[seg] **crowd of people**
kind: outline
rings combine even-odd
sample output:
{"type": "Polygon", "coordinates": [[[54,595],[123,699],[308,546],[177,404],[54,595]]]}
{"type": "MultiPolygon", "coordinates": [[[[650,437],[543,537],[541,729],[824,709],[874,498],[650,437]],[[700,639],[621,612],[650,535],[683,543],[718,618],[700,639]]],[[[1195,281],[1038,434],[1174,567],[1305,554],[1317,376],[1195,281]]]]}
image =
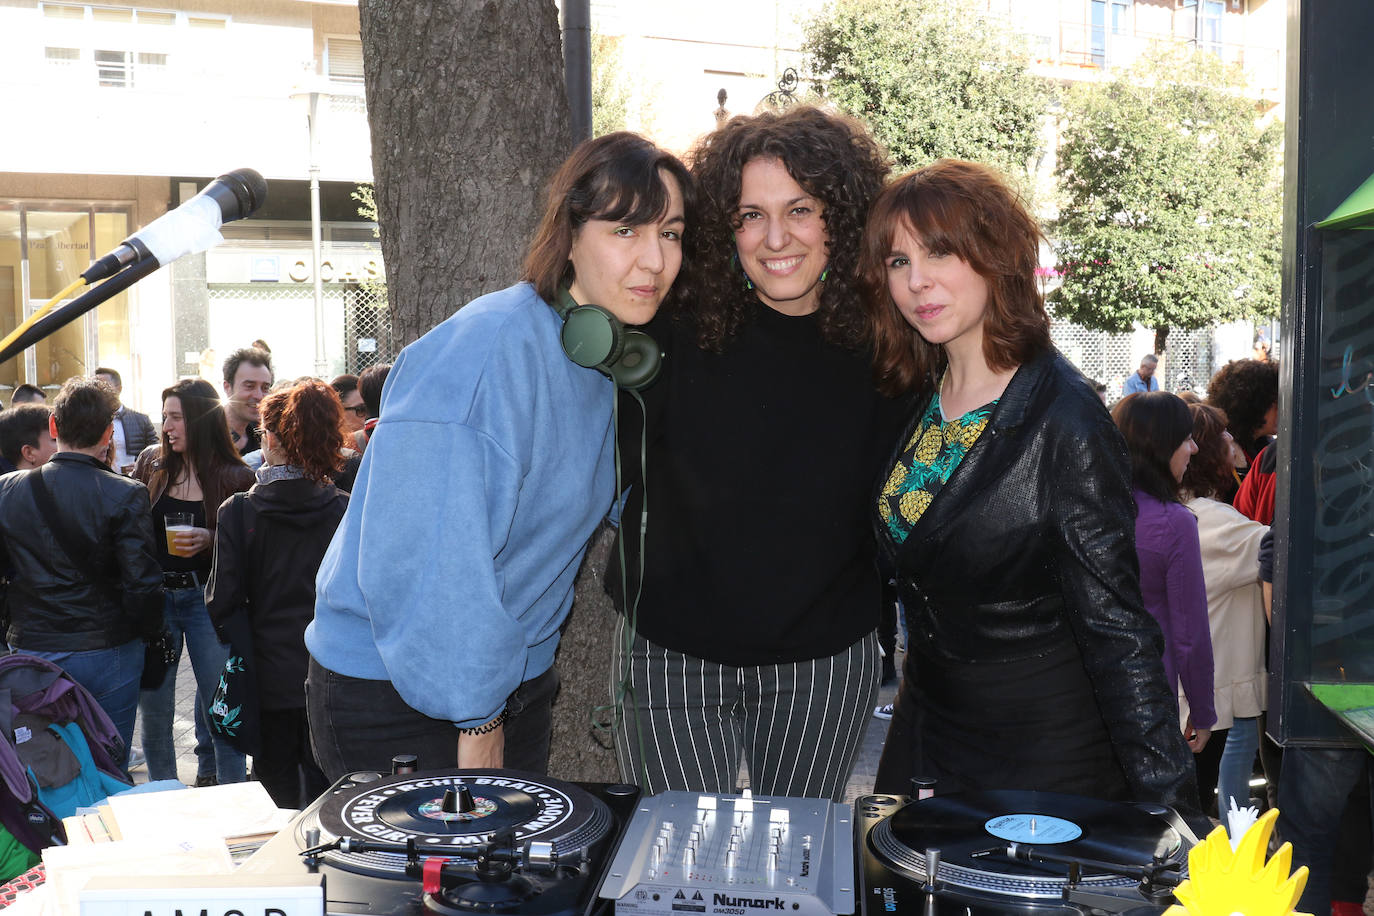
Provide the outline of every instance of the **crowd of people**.
{"type": "Polygon", "coordinates": [[[609,513],[620,526],[607,583],[621,618],[608,643],[619,776],[647,790],[731,791],[742,761],[756,793],[841,798],[882,676],[877,625],[893,588],[906,626],[905,663],[876,789],[907,794],[915,777],[934,779],[938,791],[1024,788],[1172,805],[1202,834],[1207,817],[1248,802],[1266,699],[1261,553],[1273,510],[1277,368],[1266,360],[1235,360],[1211,379],[1206,403],[1161,390],[1157,356],[1145,356],[1115,406],[1053,347],[1037,270],[1042,231],[1006,178],[979,164],[943,159],[899,177],[863,126],[836,113],[805,106],[732,119],[698,142],[686,163],[635,134],[615,133],[582,143],[554,176],[518,283],[472,301],[385,365],[355,376],[276,383],[268,350],[244,347],[224,360],[222,390],[196,378],[163,390],[161,428],[120,403],[117,371],[69,380],[49,407],[20,404],[0,414],[0,452],[18,473],[0,478],[0,528],[10,648],[54,659],[97,696],[129,744],[137,712],[150,777],[173,778],[173,677],[139,690],[143,641],[166,636],[195,669],[198,785],[246,778],[244,743],[210,726],[220,674],[240,641],[252,641],[259,708],[252,766],[279,805],[300,806],[347,771],[388,769],[395,753],[415,753],[425,765],[547,770],[559,638],[590,536],[609,513]],[[44,511],[43,487],[60,493],[61,512],[44,511]]]}
{"type": "Polygon", "coordinates": [[[41,392],[0,412],[0,451],[12,472],[0,478],[0,574],[3,578],[5,635],[9,648],[55,661],[94,696],[123,739],[119,766],[129,767],[136,721],[149,780],[178,779],[172,724],[178,712],[195,721],[198,786],[242,781],[249,776],[243,746],[212,729],[208,710],[228,661],[227,626],[240,617],[260,645],[255,687],[262,709],[254,730],[269,737],[253,757],[253,773],[282,807],[297,807],[316,797],[325,785],[311,754],[304,722],[305,628],[314,614],[314,575],[347,501],[348,471],[355,472],[389,365],[325,382],[308,378],[275,384],[270,352],[257,346],[238,349],[224,361],[222,393],[201,378],[182,379],[161,392],[161,424],[121,403],[121,374],[108,368],[66,381],[49,406],[41,392]],[[176,670],[184,652],[195,672],[196,700],[191,709],[176,709],[176,670]],[[149,644],[159,644],[169,661],[155,683],[143,673],[149,644]],[[231,505],[239,507],[222,538],[219,521],[231,505]],[[242,525],[243,511],[252,511],[255,525],[242,525]],[[371,403],[361,400],[359,390],[373,393],[371,403]]]}

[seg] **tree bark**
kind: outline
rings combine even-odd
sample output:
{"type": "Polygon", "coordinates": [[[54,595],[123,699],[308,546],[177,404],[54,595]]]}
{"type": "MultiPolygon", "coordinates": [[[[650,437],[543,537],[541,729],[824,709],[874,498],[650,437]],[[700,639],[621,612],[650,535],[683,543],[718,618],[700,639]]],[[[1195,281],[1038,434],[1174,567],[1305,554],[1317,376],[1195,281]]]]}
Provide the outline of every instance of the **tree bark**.
{"type": "Polygon", "coordinates": [[[415,340],[473,298],[515,282],[538,215],[544,183],[571,148],[557,9],[551,0],[423,0],[398,4],[392,0],[360,0],[359,6],[379,224],[394,328],[403,344],[415,340]]]}
{"type": "Polygon", "coordinates": [[[604,707],[611,702],[610,671],[612,644],[618,621],[615,609],[603,586],[603,575],[616,532],[606,525],[593,538],[577,582],[575,603],[562,635],[556,664],[561,680],[560,692],[553,707],[553,731],[549,771],[558,778],[594,782],[618,782],[619,777],[611,735],[592,727],[593,712],[599,721],[605,721],[604,707]]]}
{"type": "Polygon", "coordinates": [[[1167,339],[1170,332],[1170,327],[1166,325],[1161,326],[1157,326],[1155,330],[1154,347],[1154,353],[1162,359],[1166,353],[1167,343],[1167,339]]]}
{"type": "MultiPolygon", "coordinates": [[[[572,148],[556,5],[548,0],[363,0],[359,3],[378,215],[393,325],[402,343],[412,342],[475,297],[515,282],[539,213],[546,181],[572,148]]],[[[576,608],[565,630],[557,662],[563,685],[555,706],[550,773],[564,779],[615,781],[615,755],[590,727],[590,710],[609,701],[610,636],[616,616],[600,584],[611,534],[604,532],[595,541],[578,583],[576,608]]]]}

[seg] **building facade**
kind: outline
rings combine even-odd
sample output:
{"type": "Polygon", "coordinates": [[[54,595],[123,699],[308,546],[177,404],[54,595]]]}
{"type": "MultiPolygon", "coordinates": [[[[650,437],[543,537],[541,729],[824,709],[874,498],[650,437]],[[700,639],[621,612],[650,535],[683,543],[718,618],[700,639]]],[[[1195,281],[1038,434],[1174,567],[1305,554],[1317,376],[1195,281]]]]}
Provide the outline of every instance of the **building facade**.
{"type": "Polygon", "coordinates": [[[192,196],[215,176],[240,167],[254,168],[268,180],[268,203],[254,218],[224,226],[225,244],[156,272],[0,367],[0,398],[22,381],[53,391],[68,377],[109,365],[124,375],[126,404],[157,414],[159,392],[179,378],[203,374],[218,382],[218,363],[228,351],[261,338],[272,347],[279,378],[315,372],[314,266],[308,184],[312,163],[321,179],[326,373],[344,371],[358,344],[344,339],[351,283],[381,276],[380,255],[371,224],[360,220],[351,192],[371,175],[356,3],[289,0],[191,0],[143,5],[20,1],[0,4],[0,87],[17,130],[0,149],[0,331],[7,333],[124,238],[192,196]],[[309,92],[318,92],[312,151],[309,92]]]}
{"type": "MultiPolygon", "coordinates": [[[[366,285],[384,273],[373,225],[360,219],[352,191],[372,176],[356,0],[177,0],[147,4],[0,0],[0,91],[9,102],[12,141],[0,146],[0,333],[6,333],[75,278],[86,265],[226,171],[251,166],[269,179],[269,202],[258,215],[224,227],[225,244],[160,270],[0,368],[0,403],[22,381],[53,390],[66,378],[108,364],[125,375],[126,402],[156,413],[159,391],[180,377],[201,374],[217,380],[217,364],[227,352],[261,337],[272,346],[279,378],[318,372],[309,182],[312,163],[321,183],[323,375],[356,370],[389,353],[387,316],[366,285]],[[314,125],[309,118],[311,91],[318,93],[314,125]]],[[[655,0],[591,0],[593,30],[615,50],[627,125],[682,153],[726,115],[753,112],[778,90],[790,67],[806,81],[802,23],[822,9],[824,0],[699,0],[689,6],[655,0]]],[[[1282,117],[1285,17],[1283,0],[973,0],[969,13],[1003,20],[1029,39],[1038,73],[1064,83],[1108,76],[1160,40],[1204,48],[1242,67],[1262,108],[1282,117]]],[[[1110,387],[1150,345],[1145,330],[1125,341],[1064,326],[1056,329],[1062,347],[1110,387]]],[[[1249,353],[1250,329],[1232,328],[1208,335],[1171,335],[1177,378],[1206,379],[1212,366],[1249,353]]],[[[1055,139],[1049,127],[1041,169],[1052,168],[1055,139]]]]}

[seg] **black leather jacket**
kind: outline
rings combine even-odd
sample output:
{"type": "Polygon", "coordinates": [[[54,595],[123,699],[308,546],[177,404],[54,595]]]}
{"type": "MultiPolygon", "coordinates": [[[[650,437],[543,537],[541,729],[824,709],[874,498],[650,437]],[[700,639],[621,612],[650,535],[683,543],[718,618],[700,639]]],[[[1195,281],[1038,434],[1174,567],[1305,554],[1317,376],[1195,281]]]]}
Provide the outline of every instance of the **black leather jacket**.
{"type": "MultiPolygon", "coordinates": [[[[1168,803],[1186,816],[1199,812],[1194,766],[1179,724],[1177,700],[1167,686],[1162,665],[1163,636],[1141,601],[1128,454],[1121,436],[1086,379],[1057,352],[1051,351],[1022,366],[1004,391],[984,431],[898,549],[879,522],[878,541],[895,570],[915,649],[948,662],[1011,661],[1047,653],[1048,647],[1072,638],[1077,643],[1112,745],[1135,800],[1168,803]]],[[[925,398],[915,407],[912,420],[897,446],[899,452],[909,439],[929,400],[925,398]]]]}
{"type": "Polygon", "coordinates": [[[7,598],[10,620],[7,641],[17,649],[39,651],[84,651],[115,647],[140,636],[152,637],[162,629],[162,574],[157,561],[155,534],[146,490],[141,483],[118,475],[97,459],[75,452],[61,452],[38,470],[16,472],[0,478],[0,546],[14,570],[7,598]],[[61,519],[49,519],[39,510],[28,474],[42,473],[61,519]],[[90,546],[79,566],[73,563],[52,532],[53,523],[63,524],[76,543],[90,546]],[[97,572],[104,581],[92,583],[81,567],[97,572]]]}

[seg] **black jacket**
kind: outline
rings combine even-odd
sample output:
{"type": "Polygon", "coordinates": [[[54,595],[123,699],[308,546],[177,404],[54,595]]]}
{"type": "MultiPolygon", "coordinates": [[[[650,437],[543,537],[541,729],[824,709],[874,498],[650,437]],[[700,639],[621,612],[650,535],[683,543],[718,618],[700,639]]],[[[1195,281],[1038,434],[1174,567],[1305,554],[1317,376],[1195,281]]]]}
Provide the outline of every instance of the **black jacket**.
{"type": "Polygon", "coordinates": [[[156,432],[148,415],[124,406],[115,419],[121,424],[124,435],[126,453],[136,460],[144,449],[158,441],[156,432]]]}
{"type": "MultiPolygon", "coordinates": [[[[1011,661],[1048,654],[1050,647],[1071,639],[1077,644],[1109,737],[1134,800],[1161,802],[1195,815],[1198,803],[1193,761],[1180,730],[1177,702],[1164,679],[1162,632],[1144,607],[1140,592],[1129,462],[1124,441],[1086,379],[1053,350],[1022,366],[1004,391],[984,431],[898,549],[879,521],[878,542],[895,569],[913,644],[909,662],[921,652],[947,662],[1011,661]]],[[[918,404],[897,449],[906,445],[929,399],[918,404]]]]}
{"type": "Polygon", "coordinates": [[[119,646],[139,636],[150,637],[162,630],[162,573],[157,561],[156,536],[146,489],[141,483],[118,475],[100,461],[78,452],[61,452],[38,470],[15,472],[0,478],[0,541],[13,572],[7,599],[11,622],[6,638],[14,648],[37,651],[86,651],[119,646]],[[38,507],[28,475],[41,473],[61,518],[47,519],[38,507]],[[52,531],[57,523],[73,534],[70,539],[89,548],[79,566],[71,561],[52,531]],[[96,573],[101,581],[92,582],[83,569],[96,573]]]}
{"type": "Polygon", "coordinates": [[[304,708],[304,679],[309,656],[304,644],[304,632],[314,613],[316,572],[347,506],[348,495],[332,485],[320,485],[303,477],[255,484],[247,493],[227,498],[219,509],[214,562],[206,593],[207,608],[222,640],[227,637],[223,627],[232,615],[246,612],[249,616],[259,704],[264,709],[304,708]]]}

